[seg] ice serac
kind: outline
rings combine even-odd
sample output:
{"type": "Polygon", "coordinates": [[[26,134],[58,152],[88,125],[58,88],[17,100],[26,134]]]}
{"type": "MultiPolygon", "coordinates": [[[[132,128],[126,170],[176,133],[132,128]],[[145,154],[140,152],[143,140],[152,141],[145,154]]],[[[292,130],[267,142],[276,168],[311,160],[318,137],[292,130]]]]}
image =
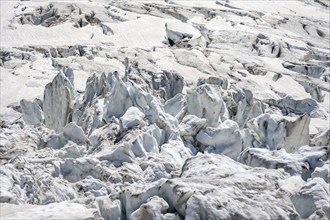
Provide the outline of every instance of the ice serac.
{"type": "Polygon", "coordinates": [[[286,68],[295,72],[309,76],[315,78],[320,78],[326,70],[324,67],[316,65],[303,63],[295,63],[289,62],[285,62],[281,65],[286,68]]]}
{"type": "Polygon", "coordinates": [[[191,152],[188,148],[187,149],[179,138],[175,138],[170,140],[166,143],[164,144],[160,147],[160,155],[170,161],[172,161],[172,164],[178,169],[180,169],[184,163],[186,159],[190,158],[192,156],[191,152]]]}
{"type": "Polygon", "coordinates": [[[13,160],[14,165],[7,164],[1,168],[1,183],[0,198],[1,202],[6,202],[14,204],[40,204],[45,205],[50,203],[59,202],[70,200],[76,197],[76,193],[72,187],[63,179],[53,179],[52,175],[53,169],[46,170],[50,173],[45,173],[43,167],[38,164],[38,161],[28,161],[18,157],[14,162],[13,160]],[[29,172],[33,169],[36,173],[29,172]]]}
{"type": "Polygon", "coordinates": [[[86,85],[84,97],[84,102],[87,103],[91,102],[94,98],[99,96],[103,94],[107,88],[106,80],[106,76],[104,73],[99,77],[97,77],[96,74],[94,74],[86,80],[86,85]]]}
{"type": "Polygon", "coordinates": [[[179,178],[159,181],[143,186],[136,187],[135,189],[126,190],[119,196],[126,205],[126,214],[137,217],[144,215],[156,215],[167,209],[171,213],[177,213],[187,219],[203,219],[207,218],[214,219],[220,218],[227,219],[239,218],[244,219],[261,219],[286,218],[299,219],[298,213],[294,209],[290,199],[291,193],[276,187],[277,184],[289,181],[288,176],[285,172],[277,170],[271,173],[263,168],[250,168],[232,160],[226,156],[213,154],[206,154],[193,157],[185,161],[179,178]],[[150,201],[155,201],[151,205],[150,201]],[[146,210],[141,208],[146,207],[146,210]]]}
{"type": "Polygon", "coordinates": [[[177,23],[166,23],[165,26],[165,30],[168,43],[171,47],[175,45],[180,47],[197,46],[204,48],[206,44],[206,40],[205,39],[198,30],[190,26],[185,23],[179,22],[175,22],[177,23]]]}
{"type": "Polygon", "coordinates": [[[324,162],[329,160],[329,156],[327,153],[330,149],[327,147],[314,147],[304,146],[294,153],[287,153],[285,149],[270,151],[268,149],[256,148],[250,148],[246,149],[240,154],[239,161],[250,166],[255,167],[264,167],[268,169],[275,169],[282,168],[291,175],[300,175],[305,181],[312,176],[322,176],[326,178],[326,165],[328,165],[324,162]]]}
{"type": "Polygon", "coordinates": [[[249,119],[254,118],[263,113],[263,110],[261,109],[260,102],[254,100],[253,93],[249,90],[243,88],[243,89],[233,85],[231,85],[229,90],[228,91],[228,95],[229,95],[226,101],[225,102],[227,106],[229,114],[233,120],[237,122],[241,129],[242,128],[246,125],[246,124],[249,119]]]}
{"type": "Polygon", "coordinates": [[[63,127],[70,121],[70,117],[72,112],[74,96],[74,88],[72,83],[73,77],[73,72],[69,67],[68,69],[64,69],[59,72],[52,82],[46,85],[44,93],[43,108],[45,120],[45,124],[48,128],[53,129],[57,132],[62,131],[63,127]]]}
{"type": "Polygon", "coordinates": [[[115,74],[109,74],[108,78],[109,86],[109,93],[107,97],[105,97],[105,106],[103,118],[105,121],[109,122],[112,117],[121,118],[119,117],[123,116],[129,107],[133,106],[133,103],[129,95],[129,92],[127,87],[123,81],[119,77],[118,73],[113,73],[115,74]]]}
{"type": "Polygon", "coordinates": [[[74,142],[78,144],[84,144],[87,142],[87,138],[85,135],[85,134],[82,129],[73,122],[68,123],[63,129],[63,133],[65,137],[74,142]]]}
{"type": "Polygon", "coordinates": [[[165,102],[164,107],[164,111],[169,114],[170,114],[175,117],[180,115],[179,113],[183,111],[184,111],[184,107],[186,106],[186,99],[184,95],[180,93],[170,99],[165,102]]]}
{"type": "Polygon", "coordinates": [[[253,43],[253,48],[258,52],[258,56],[266,57],[270,57],[277,58],[281,56],[281,50],[283,50],[282,46],[283,48],[282,42],[278,42],[276,39],[272,39],[265,35],[260,33],[261,34],[258,34],[254,44],[253,43]]]}
{"type": "Polygon", "coordinates": [[[280,171],[270,173],[265,169],[252,169],[234,161],[227,157],[222,155],[209,154],[207,155],[199,155],[188,160],[182,169],[181,177],[185,178],[184,183],[180,182],[179,186],[184,187],[192,192],[188,199],[185,199],[186,203],[185,214],[185,219],[200,219],[211,218],[231,219],[235,218],[244,219],[260,219],[287,218],[289,215],[291,219],[298,219],[298,215],[292,206],[290,200],[290,193],[285,193],[275,187],[279,180],[285,180],[288,176],[280,171]],[[265,196],[268,198],[266,201],[265,196]]]}
{"type": "Polygon", "coordinates": [[[59,169],[60,173],[63,177],[65,179],[70,182],[76,182],[88,176],[91,176],[98,179],[101,177],[102,168],[98,160],[93,158],[83,157],[82,158],[72,159],[74,158],[69,158],[60,163],[59,169]]]}
{"type": "Polygon", "coordinates": [[[20,102],[20,105],[22,109],[23,116],[23,120],[28,124],[32,125],[36,125],[44,123],[44,114],[42,108],[42,104],[41,100],[37,99],[36,99],[31,102],[24,99],[23,98],[20,102]]]}
{"type": "Polygon", "coordinates": [[[330,199],[330,194],[329,190],[330,188],[330,184],[328,184],[321,178],[316,177],[302,186],[302,187],[298,192],[293,195],[291,199],[293,203],[295,208],[300,215],[301,218],[306,219],[329,219],[330,215],[330,209],[329,205],[330,199]]]}
{"type": "Polygon", "coordinates": [[[102,117],[104,112],[104,97],[108,90],[108,84],[106,78],[106,74],[103,73],[99,78],[94,74],[86,80],[86,86],[84,95],[82,99],[76,102],[73,109],[72,120],[74,122],[83,129],[85,133],[89,135],[97,128],[103,125],[103,121],[102,117]]]}
{"type": "Polygon", "coordinates": [[[121,124],[123,129],[128,129],[142,125],[144,123],[143,120],[144,116],[145,116],[143,112],[142,112],[136,107],[129,107],[126,112],[120,119],[121,124]]]}
{"type": "Polygon", "coordinates": [[[97,199],[97,203],[100,214],[100,216],[106,220],[120,220],[122,215],[121,206],[121,204],[119,200],[115,200],[113,201],[107,196],[105,197],[98,197],[97,199]]]}
{"type": "Polygon", "coordinates": [[[92,101],[92,102],[87,104],[76,102],[73,109],[72,121],[74,122],[83,129],[86,134],[89,135],[96,129],[101,126],[105,124],[102,118],[104,109],[103,107],[104,99],[102,98],[97,98],[92,101]]]}
{"type": "Polygon", "coordinates": [[[154,74],[151,76],[152,80],[152,88],[157,91],[161,93],[161,97],[165,100],[171,99],[173,97],[177,94],[182,92],[184,85],[184,80],[182,76],[178,73],[174,71],[165,71],[160,74],[154,74]]]}
{"type": "Polygon", "coordinates": [[[326,113],[321,109],[320,110],[319,104],[315,100],[310,98],[302,99],[293,98],[292,96],[285,96],[285,97],[278,100],[270,100],[268,101],[270,105],[273,105],[277,107],[281,110],[283,115],[291,115],[289,114],[301,115],[308,114],[315,117],[326,117],[326,113]]]}
{"type": "Polygon", "coordinates": [[[323,166],[319,167],[317,167],[311,175],[312,178],[318,177],[323,178],[329,185],[330,183],[330,164],[329,159],[323,166]]]}
{"type": "Polygon", "coordinates": [[[195,115],[200,118],[204,118],[208,120],[208,126],[212,126],[215,127],[219,125],[221,121],[225,119],[227,115],[226,116],[227,111],[226,106],[222,98],[220,88],[212,85],[207,84],[203,84],[193,89],[188,91],[187,98],[187,110],[189,114],[195,115]]]}
{"type": "Polygon", "coordinates": [[[328,129],[323,131],[318,134],[311,140],[311,144],[317,146],[330,146],[330,128],[328,129]]]}
{"type": "Polygon", "coordinates": [[[81,127],[78,126],[73,122],[68,123],[63,129],[63,131],[57,134],[53,134],[49,135],[47,142],[47,146],[52,148],[55,149],[59,149],[63,147],[70,141],[71,141],[79,145],[82,145],[87,143],[88,139],[85,134],[81,127]]]}
{"type": "Polygon", "coordinates": [[[133,159],[135,156],[132,150],[132,145],[129,143],[125,142],[114,149],[112,150],[107,150],[101,151],[97,157],[100,160],[106,160],[113,163],[116,167],[122,166],[121,165],[125,162],[133,162],[133,159]]]}
{"type": "Polygon", "coordinates": [[[272,150],[280,149],[284,148],[288,152],[293,152],[297,150],[301,146],[309,144],[309,130],[310,116],[306,115],[301,116],[297,118],[287,118],[278,115],[265,113],[249,121],[247,126],[257,135],[253,137],[252,146],[266,148],[272,150]]]}
{"type": "Polygon", "coordinates": [[[162,104],[161,101],[153,97],[151,101],[149,102],[148,106],[149,108],[145,111],[146,119],[153,123],[157,124],[158,127],[165,130],[167,134],[165,135],[169,136],[173,131],[177,129],[178,124],[178,120],[170,114],[166,113],[162,104]]]}
{"type": "Polygon", "coordinates": [[[199,78],[197,82],[197,86],[199,86],[204,84],[208,84],[220,86],[222,89],[227,90],[229,86],[229,84],[228,79],[222,77],[210,76],[211,77],[203,78],[199,78]]]}
{"type": "Polygon", "coordinates": [[[195,136],[199,131],[207,126],[207,120],[205,119],[201,119],[194,115],[189,115],[185,116],[179,126],[179,132],[181,136],[195,136]]]}
{"type": "Polygon", "coordinates": [[[216,128],[208,127],[202,130],[197,134],[196,139],[202,146],[200,147],[203,151],[207,152],[211,152],[225,155],[235,160],[236,160],[242,150],[242,138],[240,133],[239,128],[237,123],[231,120],[226,120],[217,127],[216,128]]]}
{"type": "Polygon", "coordinates": [[[165,141],[165,132],[156,125],[154,124],[155,125],[151,125],[144,130],[132,143],[133,144],[132,149],[133,152],[135,156],[141,157],[142,156],[146,156],[149,152],[158,153],[159,153],[159,148],[165,141]]]}
{"type": "Polygon", "coordinates": [[[147,203],[142,204],[139,209],[138,209],[132,213],[129,217],[130,220],[141,220],[148,219],[152,220],[163,219],[169,219],[164,216],[164,215],[169,207],[167,203],[164,199],[157,196],[155,196],[148,199],[147,203]]]}

